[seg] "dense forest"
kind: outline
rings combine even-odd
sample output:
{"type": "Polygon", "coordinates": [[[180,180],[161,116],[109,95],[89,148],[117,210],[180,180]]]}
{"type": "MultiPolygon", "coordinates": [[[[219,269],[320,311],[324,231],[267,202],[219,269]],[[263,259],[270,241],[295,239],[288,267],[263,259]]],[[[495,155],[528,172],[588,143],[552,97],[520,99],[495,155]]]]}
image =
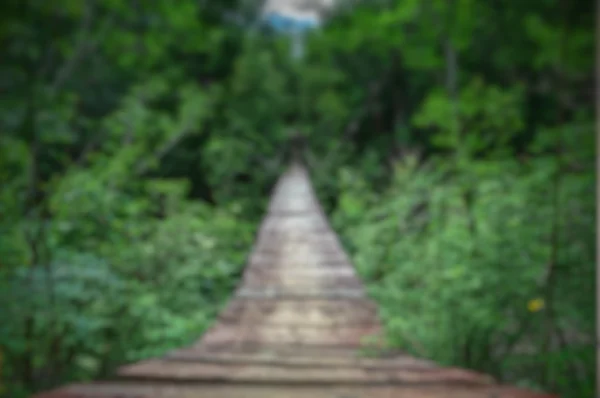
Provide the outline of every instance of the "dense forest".
{"type": "Polygon", "coordinates": [[[108,376],[118,365],[157,355],[194,340],[208,327],[237,284],[274,182],[289,162],[290,132],[302,132],[306,142],[304,156],[320,199],[380,310],[390,345],[439,362],[488,372],[501,380],[581,398],[594,396],[594,255],[595,229],[593,77],[594,3],[562,0],[494,1],[456,0],[395,0],[363,2],[334,12],[323,29],[307,38],[305,57],[295,62],[289,56],[289,41],[259,27],[253,1],[5,0],[0,7],[0,101],[0,386],[5,397],[18,398],[62,383],[108,376]]]}

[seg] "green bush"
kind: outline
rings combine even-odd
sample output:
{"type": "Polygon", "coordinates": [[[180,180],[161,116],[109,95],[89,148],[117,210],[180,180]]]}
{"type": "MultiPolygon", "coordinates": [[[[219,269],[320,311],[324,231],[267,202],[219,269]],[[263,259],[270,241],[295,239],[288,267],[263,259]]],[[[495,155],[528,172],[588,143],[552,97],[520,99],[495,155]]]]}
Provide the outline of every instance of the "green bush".
{"type": "Polygon", "coordinates": [[[554,165],[552,158],[540,158],[527,165],[511,161],[474,160],[460,172],[450,169],[447,162],[419,164],[415,158],[409,157],[397,163],[393,183],[381,197],[373,197],[364,192],[358,174],[343,191],[335,220],[352,252],[356,266],[367,282],[372,296],[378,303],[391,345],[446,364],[481,370],[513,383],[549,388],[570,396],[589,396],[593,390],[594,280],[593,202],[593,175],[561,175],[558,203],[553,197],[554,165]]]}

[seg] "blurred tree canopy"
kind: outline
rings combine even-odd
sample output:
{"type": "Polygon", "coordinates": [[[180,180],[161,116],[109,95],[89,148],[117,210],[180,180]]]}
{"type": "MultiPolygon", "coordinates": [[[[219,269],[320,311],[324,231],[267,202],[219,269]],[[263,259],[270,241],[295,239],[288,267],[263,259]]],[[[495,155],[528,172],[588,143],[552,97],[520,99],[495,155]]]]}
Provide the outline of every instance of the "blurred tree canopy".
{"type": "Polygon", "coordinates": [[[87,380],[107,375],[120,364],[155,355],[193,340],[205,330],[236,285],[272,184],[288,160],[290,131],[301,131],[309,144],[305,156],[318,192],[379,307],[391,345],[440,362],[486,371],[505,381],[561,393],[565,398],[594,396],[594,230],[593,3],[561,0],[536,0],[505,3],[464,0],[392,0],[360,3],[334,12],[323,31],[310,36],[304,60],[292,63],[287,41],[256,28],[255,3],[247,1],[180,1],[5,0],[0,7],[0,102],[0,305],[1,395],[16,398],[72,380],[87,380]]]}

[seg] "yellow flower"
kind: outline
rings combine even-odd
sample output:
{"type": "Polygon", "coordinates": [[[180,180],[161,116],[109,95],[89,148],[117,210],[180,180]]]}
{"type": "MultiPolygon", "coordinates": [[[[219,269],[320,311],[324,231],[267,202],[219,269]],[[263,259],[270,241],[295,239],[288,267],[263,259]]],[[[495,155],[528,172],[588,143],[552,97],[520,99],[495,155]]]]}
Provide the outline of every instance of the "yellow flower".
{"type": "Polygon", "coordinates": [[[540,298],[534,298],[536,299],[529,300],[527,304],[527,309],[531,312],[537,312],[543,309],[545,305],[544,299],[540,298]]]}

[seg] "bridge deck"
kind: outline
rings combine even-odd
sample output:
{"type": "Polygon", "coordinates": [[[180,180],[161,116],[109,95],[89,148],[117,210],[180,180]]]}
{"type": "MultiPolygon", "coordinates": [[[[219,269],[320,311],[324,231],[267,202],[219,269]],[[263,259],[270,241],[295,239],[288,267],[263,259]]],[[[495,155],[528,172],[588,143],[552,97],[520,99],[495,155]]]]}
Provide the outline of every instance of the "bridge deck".
{"type": "Polygon", "coordinates": [[[227,398],[231,397],[348,398],[368,397],[461,398],[506,397],[521,398],[552,397],[497,384],[489,376],[461,369],[440,367],[433,362],[398,353],[384,357],[364,357],[365,345],[379,349],[378,337],[382,331],[375,304],[367,297],[361,282],[317,201],[305,169],[296,163],[286,172],[277,185],[238,290],[215,324],[193,346],[176,350],[163,357],[144,361],[121,368],[115,381],[70,386],[37,396],[37,398],[176,398],[199,397],[227,398]]]}

